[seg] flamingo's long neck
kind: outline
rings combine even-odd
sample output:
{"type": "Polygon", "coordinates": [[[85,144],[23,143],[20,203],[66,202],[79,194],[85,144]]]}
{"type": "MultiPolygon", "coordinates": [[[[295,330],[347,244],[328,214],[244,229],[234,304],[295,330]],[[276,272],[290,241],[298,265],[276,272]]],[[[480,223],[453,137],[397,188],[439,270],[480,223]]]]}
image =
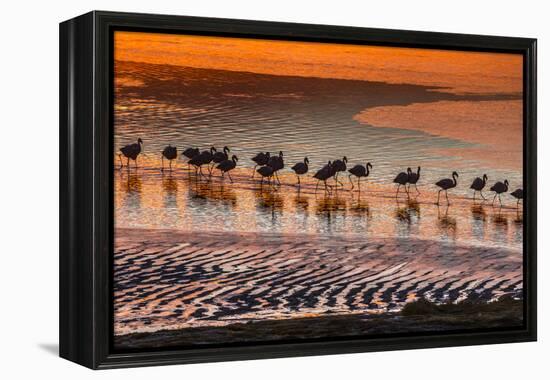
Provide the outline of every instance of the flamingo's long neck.
{"type": "Polygon", "coordinates": [[[455,175],[453,175],[453,180],[455,188],[457,184],[457,176],[455,175]]]}
{"type": "Polygon", "coordinates": [[[420,175],[420,171],[421,169],[419,166],[417,169],[417,177],[418,179],[420,175]]]}
{"type": "Polygon", "coordinates": [[[370,171],[369,170],[369,166],[367,163],[366,168],[366,176],[369,176],[370,171]]]}

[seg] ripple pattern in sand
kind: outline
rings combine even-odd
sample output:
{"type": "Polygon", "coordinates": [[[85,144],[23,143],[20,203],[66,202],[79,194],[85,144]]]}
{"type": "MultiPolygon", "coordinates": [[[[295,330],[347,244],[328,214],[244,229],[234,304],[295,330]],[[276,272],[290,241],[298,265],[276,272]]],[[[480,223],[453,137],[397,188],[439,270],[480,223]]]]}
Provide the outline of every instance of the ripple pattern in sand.
{"type": "Polygon", "coordinates": [[[276,319],[343,313],[375,313],[399,310],[406,302],[421,296],[437,302],[458,301],[474,292],[483,299],[491,300],[507,294],[516,297],[522,297],[522,257],[520,251],[497,248],[448,245],[442,242],[412,239],[403,240],[387,238],[369,239],[358,237],[326,238],[308,235],[211,233],[203,234],[162,230],[117,229],[114,263],[115,334],[204,326],[216,326],[253,320],[276,319]]]}

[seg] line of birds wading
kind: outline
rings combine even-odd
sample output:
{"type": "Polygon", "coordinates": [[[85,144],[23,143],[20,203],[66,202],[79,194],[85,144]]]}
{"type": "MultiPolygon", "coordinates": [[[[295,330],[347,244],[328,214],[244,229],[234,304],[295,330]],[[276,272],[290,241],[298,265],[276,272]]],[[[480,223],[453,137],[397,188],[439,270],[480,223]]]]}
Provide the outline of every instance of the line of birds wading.
{"type": "MultiPolygon", "coordinates": [[[[213,145],[210,149],[202,151],[198,148],[186,148],[181,155],[188,159],[187,163],[189,168],[193,167],[197,177],[212,177],[214,169],[220,170],[222,179],[227,175],[233,184],[230,172],[237,167],[238,159],[236,155],[229,156],[231,150],[226,145],[219,152],[213,145]],[[203,172],[203,168],[208,171],[208,176],[203,172]]],[[[361,179],[369,176],[373,167],[369,161],[364,165],[358,164],[348,169],[348,160],[346,156],[342,158],[330,161],[312,175],[317,181],[315,192],[317,192],[319,185],[323,182],[325,192],[331,193],[333,188],[345,187],[339,177],[347,172],[352,191],[355,187],[354,178],[360,192],[361,186],[361,179]],[[333,186],[327,182],[332,179],[334,182],[333,186]]],[[[284,155],[281,150],[278,154],[273,155],[269,152],[260,152],[250,159],[254,162],[251,178],[255,178],[256,172],[260,177],[260,184],[262,187],[265,181],[270,186],[275,188],[275,182],[279,185],[281,184],[278,172],[285,168],[284,155]]],[[[413,186],[417,195],[421,194],[417,186],[421,174],[421,169],[419,165],[416,172],[409,167],[406,171],[398,173],[392,182],[397,185],[395,197],[398,197],[402,186],[408,197],[413,186]]],[[[121,169],[123,165],[122,156],[126,157],[126,166],[130,168],[130,160],[133,160],[136,168],[138,157],[143,151],[143,140],[139,137],[136,143],[130,144],[120,148],[119,159],[121,169]]],[[[456,171],[452,171],[451,178],[444,178],[435,183],[439,190],[436,204],[440,205],[441,192],[444,191],[447,204],[449,204],[448,191],[457,187],[459,175],[456,171]]],[[[475,178],[470,186],[473,191],[473,200],[475,203],[477,192],[484,201],[488,199],[482,194],[488,182],[488,176],[484,173],[483,176],[475,178]]],[[[172,162],[178,158],[178,152],[176,147],[169,145],[161,151],[161,171],[165,171],[164,160],[168,160],[170,172],[172,169],[172,162]]],[[[492,203],[494,206],[497,196],[502,206],[501,194],[509,192],[509,180],[495,182],[489,189],[494,193],[492,203]]],[[[300,177],[309,173],[309,160],[306,156],[303,161],[295,164],[291,167],[297,178],[296,186],[301,187],[300,177]]],[[[519,203],[523,198],[523,189],[519,188],[509,194],[517,200],[516,205],[519,209],[519,203]]]]}

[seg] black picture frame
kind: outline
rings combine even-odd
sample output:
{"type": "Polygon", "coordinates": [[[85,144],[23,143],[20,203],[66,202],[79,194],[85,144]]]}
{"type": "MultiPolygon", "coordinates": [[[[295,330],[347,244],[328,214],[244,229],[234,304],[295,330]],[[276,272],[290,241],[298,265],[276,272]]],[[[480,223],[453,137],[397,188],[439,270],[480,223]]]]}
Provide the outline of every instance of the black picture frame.
{"type": "Polygon", "coordinates": [[[60,322],[60,356],[93,369],[316,355],[453,346],[535,341],[537,336],[536,247],[537,200],[536,161],[536,39],[331,26],[145,14],[94,11],[60,23],[60,322]],[[400,336],[338,339],[310,342],[288,342],[193,349],[123,352],[114,352],[112,344],[113,173],[112,76],[113,55],[112,36],[114,30],[127,30],[328,42],[477,51],[513,52],[522,54],[524,61],[524,146],[524,187],[526,194],[524,205],[524,326],[518,329],[432,334],[411,334],[400,336]]]}

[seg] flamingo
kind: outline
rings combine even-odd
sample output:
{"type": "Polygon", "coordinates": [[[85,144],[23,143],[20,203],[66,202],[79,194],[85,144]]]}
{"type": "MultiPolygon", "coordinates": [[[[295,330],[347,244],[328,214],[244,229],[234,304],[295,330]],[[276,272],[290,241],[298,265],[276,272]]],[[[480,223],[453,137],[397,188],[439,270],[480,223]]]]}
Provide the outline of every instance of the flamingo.
{"type": "Polygon", "coordinates": [[[273,169],[273,174],[277,180],[277,181],[280,185],[280,180],[277,173],[280,170],[284,168],[283,152],[281,151],[280,151],[278,156],[271,156],[268,161],[267,164],[269,166],[273,169]]]}
{"type": "Polygon", "coordinates": [[[517,189],[511,193],[509,194],[511,195],[515,198],[517,199],[517,208],[519,208],[519,203],[523,198],[523,189],[519,188],[517,189]]]}
{"type": "Polygon", "coordinates": [[[214,153],[212,161],[217,164],[218,164],[229,159],[228,152],[229,154],[230,150],[227,146],[224,146],[223,151],[214,153]]]}
{"type": "Polygon", "coordinates": [[[271,176],[272,177],[274,172],[272,167],[266,165],[259,168],[257,171],[261,176],[262,177],[260,185],[263,186],[263,184],[264,178],[268,178],[268,182],[272,187],[270,180],[271,176]]]}
{"type": "Polygon", "coordinates": [[[177,158],[177,148],[170,145],[166,146],[168,147],[165,147],[161,154],[161,158],[162,166],[161,171],[164,171],[164,158],[168,159],[169,161],[169,166],[170,172],[172,169],[172,161],[177,158]]]}
{"type": "Polygon", "coordinates": [[[407,182],[408,182],[409,174],[411,171],[410,167],[409,169],[408,167],[407,172],[401,172],[394,178],[393,182],[397,184],[398,184],[397,190],[396,193],[396,198],[397,198],[401,186],[404,186],[407,193],[408,195],[408,190],[406,186],[407,182]]]}
{"type": "Polygon", "coordinates": [[[253,178],[256,171],[257,166],[262,166],[267,165],[268,162],[270,158],[270,153],[268,152],[262,153],[264,152],[260,152],[251,159],[256,163],[253,169],[252,179],[253,178]]]}
{"type": "Polygon", "coordinates": [[[370,169],[373,167],[369,161],[365,166],[359,165],[361,164],[356,165],[347,171],[350,173],[349,178],[350,182],[352,186],[351,190],[353,190],[354,186],[351,176],[353,175],[358,178],[357,179],[359,191],[360,191],[360,179],[363,177],[368,177],[370,173],[370,169]]]}
{"type": "Polygon", "coordinates": [[[336,184],[340,183],[343,187],[344,185],[340,182],[338,180],[339,171],[340,172],[345,172],[347,169],[347,165],[348,160],[346,156],[344,156],[342,160],[338,159],[333,162],[333,169],[335,172],[335,176],[334,176],[336,184]]]}
{"type": "Polygon", "coordinates": [[[335,175],[335,171],[334,171],[332,162],[330,160],[326,165],[316,172],[313,177],[317,179],[318,180],[315,192],[317,192],[319,181],[323,181],[325,186],[325,193],[328,190],[326,181],[331,177],[335,175]]]}
{"type": "Polygon", "coordinates": [[[479,177],[475,178],[470,187],[470,189],[474,189],[473,200],[475,203],[475,198],[476,192],[480,192],[481,197],[485,200],[487,199],[483,195],[482,191],[484,188],[488,179],[488,176],[484,173],[482,178],[479,177]]]}
{"type": "Polygon", "coordinates": [[[120,162],[120,167],[122,167],[123,166],[121,158],[121,154],[125,156],[127,159],[127,167],[129,167],[129,160],[131,159],[135,161],[135,166],[137,169],[137,158],[140,153],[141,153],[142,147],[143,142],[141,138],[137,138],[137,143],[130,144],[120,148],[120,153],[118,155],[120,162]]]}
{"type": "MultiPolygon", "coordinates": [[[[196,156],[200,154],[200,150],[197,148],[186,148],[181,154],[190,160],[196,156]]],[[[188,167],[191,165],[188,160],[188,167]]]]}
{"type": "Polygon", "coordinates": [[[238,160],[238,157],[234,154],[231,159],[231,160],[227,159],[218,164],[216,168],[220,170],[222,173],[222,178],[224,177],[225,173],[227,173],[232,184],[233,182],[229,172],[235,168],[238,160]]]}
{"type": "Polygon", "coordinates": [[[453,171],[452,175],[452,179],[448,178],[443,179],[437,182],[436,186],[440,187],[440,189],[438,193],[437,205],[439,205],[440,196],[440,192],[444,190],[446,195],[447,203],[449,206],[450,204],[448,197],[448,190],[457,186],[457,179],[459,175],[456,171],[453,171]]]}
{"type": "Polygon", "coordinates": [[[414,185],[418,195],[420,193],[417,187],[417,183],[420,177],[421,166],[418,166],[417,171],[416,173],[412,172],[412,170],[408,169],[408,189],[410,194],[410,186],[413,185],[414,185]]]}
{"type": "Polygon", "coordinates": [[[207,150],[203,151],[199,154],[194,156],[188,163],[195,166],[196,168],[203,177],[204,175],[202,172],[202,165],[208,165],[212,161],[213,155],[216,151],[215,147],[211,147],[210,150],[207,150]]]}
{"type": "Polygon", "coordinates": [[[308,167],[309,161],[308,157],[305,157],[303,162],[296,163],[291,169],[295,172],[298,180],[298,186],[300,186],[300,175],[306,174],[307,173],[309,168],[308,167]]]}
{"type": "Polygon", "coordinates": [[[501,181],[496,182],[490,189],[491,191],[495,192],[495,196],[494,196],[492,204],[494,205],[494,202],[497,196],[499,197],[499,202],[502,207],[502,203],[501,199],[500,194],[504,193],[508,191],[508,187],[509,185],[508,180],[505,179],[504,182],[499,182],[501,181]]]}

